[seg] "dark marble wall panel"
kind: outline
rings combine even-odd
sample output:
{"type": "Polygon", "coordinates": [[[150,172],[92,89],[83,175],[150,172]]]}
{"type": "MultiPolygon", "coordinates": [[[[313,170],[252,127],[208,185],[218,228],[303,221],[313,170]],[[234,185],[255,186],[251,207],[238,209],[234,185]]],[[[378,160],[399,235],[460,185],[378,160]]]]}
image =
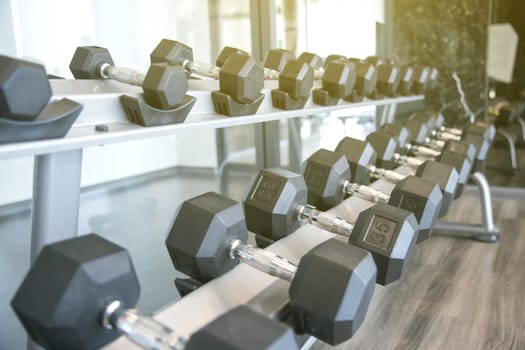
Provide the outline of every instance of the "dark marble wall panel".
{"type": "Polygon", "coordinates": [[[465,118],[466,113],[460,102],[460,96],[452,73],[456,73],[460,79],[465,93],[465,100],[470,110],[480,118],[484,117],[486,102],[486,61],[487,35],[490,7],[490,0],[391,0],[393,4],[393,55],[401,63],[419,63],[436,66],[441,73],[438,88],[427,96],[429,103],[441,107],[447,119],[465,118]]]}

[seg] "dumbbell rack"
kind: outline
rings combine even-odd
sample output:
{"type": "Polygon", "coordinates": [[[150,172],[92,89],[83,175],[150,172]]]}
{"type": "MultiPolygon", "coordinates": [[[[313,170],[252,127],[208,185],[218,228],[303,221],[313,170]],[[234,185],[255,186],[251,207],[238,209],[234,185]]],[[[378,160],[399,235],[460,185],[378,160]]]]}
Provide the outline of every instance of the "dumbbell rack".
{"type": "MultiPolygon", "coordinates": [[[[267,81],[264,90],[265,98],[256,115],[237,117],[228,117],[215,113],[210,92],[219,89],[217,80],[190,80],[190,84],[188,94],[197,97],[195,105],[184,123],[154,127],[145,127],[129,122],[119,100],[120,96],[124,94],[138,96],[141,92],[140,88],[109,80],[50,80],[54,99],[69,98],[82,104],[84,109],[66,137],[58,139],[0,145],[0,160],[25,156],[35,156],[32,213],[31,261],[35,258],[43,245],[59,240],[69,238],[77,234],[83,148],[127,141],[158,137],[202,130],[253,124],[264,124],[278,120],[324,113],[336,110],[373,105],[386,107],[383,114],[387,113],[393,117],[396,104],[422,100],[423,96],[419,95],[351,103],[343,102],[335,106],[323,107],[308,101],[304,109],[293,111],[286,111],[274,108],[271,103],[271,90],[277,87],[277,81],[267,81]]],[[[265,144],[279,142],[274,136],[266,134],[267,139],[261,142],[266,152],[265,144]]]]}
{"type": "MultiPolygon", "coordinates": [[[[175,329],[184,337],[188,336],[221,314],[240,304],[246,304],[258,312],[277,319],[287,319],[288,289],[289,283],[254,269],[245,264],[240,264],[224,275],[202,286],[171,305],[167,306],[155,314],[154,318],[175,329]],[[198,312],[194,311],[198,304],[198,312]]],[[[292,262],[297,264],[305,253],[317,245],[333,237],[346,241],[344,237],[325,231],[312,225],[304,225],[293,233],[265,248],[270,251],[285,257],[292,262]]],[[[354,223],[360,213],[375,204],[357,196],[352,196],[327,212],[343,217],[354,223]]],[[[122,336],[107,348],[112,350],[139,349],[122,336]]],[[[384,180],[378,180],[371,184],[371,187],[387,192],[391,191],[394,185],[384,180]]],[[[316,342],[315,338],[308,336],[299,337],[301,344],[301,349],[308,349],[316,342]]],[[[403,166],[396,169],[399,173],[408,175],[414,173],[413,167],[403,166]]]]}
{"type": "MultiPolygon", "coordinates": [[[[0,146],[0,160],[25,156],[35,156],[32,224],[31,259],[35,258],[43,245],[77,235],[83,148],[210,129],[269,122],[370,105],[384,106],[382,120],[392,120],[397,104],[423,100],[423,96],[408,96],[352,103],[343,102],[335,106],[323,107],[308,101],[303,110],[285,111],[272,107],[270,90],[277,87],[277,82],[267,82],[263,91],[266,97],[256,115],[239,117],[225,117],[214,112],[210,91],[218,90],[218,82],[213,80],[191,81],[188,94],[196,97],[197,101],[185,123],[155,127],[143,127],[129,122],[118,99],[123,93],[138,97],[140,89],[113,81],[82,80],[52,80],[51,84],[55,99],[67,97],[84,105],[84,110],[65,138],[50,140],[9,144],[0,146]]],[[[261,273],[256,273],[247,266],[240,265],[226,275],[200,288],[172,306],[167,307],[155,316],[186,336],[224,311],[238,304],[247,303],[265,314],[278,317],[286,310],[287,299],[287,283],[261,273]],[[194,313],[195,305],[199,305],[199,313],[194,313]]],[[[309,225],[304,226],[288,237],[272,245],[268,249],[284,256],[297,263],[302,255],[311,248],[334,235],[309,225]]],[[[357,198],[351,198],[331,211],[352,220],[372,204],[357,198]]],[[[128,348],[132,345],[120,339],[110,348],[128,348]]],[[[279,141],[271,138],[262,140],[262,144],[279,141]]],[[[492,213],[490,197],[485,211],[492,213]]],[[[304,337],[305,347],[312,343],[312,339],[304,337]]],[[[381,180],[373,186],[385,186],[381,180]]]]}

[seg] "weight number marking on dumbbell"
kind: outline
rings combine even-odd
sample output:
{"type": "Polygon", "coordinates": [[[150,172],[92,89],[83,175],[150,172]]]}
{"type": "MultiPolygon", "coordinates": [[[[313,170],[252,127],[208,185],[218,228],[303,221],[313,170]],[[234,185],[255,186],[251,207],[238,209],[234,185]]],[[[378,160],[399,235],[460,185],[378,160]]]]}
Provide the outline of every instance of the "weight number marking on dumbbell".
{"type": "Polygon", "coordinates": [[[396,231],[397,227],[397,223],[391,220],[384,217],[378,215],[374,215],[374,217],[370,225],[370,229],[366,233],[363,239],[365,242],[380,249],[389,250],[391,245],[393,236],[396,231]]]}
{"type": "Polygon", "coordinates": [[[278,198],[278,195],[282,189],[283,185],[281,182],[277,181],[266,176],[261,176],[258,182],[254,188],[250,197],[250,198],[255,200],[259,200],[268,205],[273,206],[278,198]]]}
{"type": "Polygon", "coordinates": [[[305,180],[310,191],[311,190],[322,190],[324,184],[326,183],[329,172],[330,169],[324,167],[313,165],[311,165],[306,167],[304,175],[305,180]]]}

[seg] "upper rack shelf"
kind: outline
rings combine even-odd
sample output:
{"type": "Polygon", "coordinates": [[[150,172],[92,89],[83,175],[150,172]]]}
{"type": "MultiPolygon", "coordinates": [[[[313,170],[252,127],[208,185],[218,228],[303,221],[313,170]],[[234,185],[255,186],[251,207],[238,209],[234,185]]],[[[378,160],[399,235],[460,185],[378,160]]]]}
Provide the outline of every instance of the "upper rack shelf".
{"type": "Polygon", "coordinates": [[[233,117],[229,117],[215,113],[212,102],[210,92],[219,89],[217,80],[190,80],[188,95],[196,96],[196,102],[189,115],[183,123],[170,125],[151,127],[144,127],[128,121],[120,102],[119,97],[123,94],[138,96],[141,92],[140,88],[124,84],[111,80],[50,80],[53,93],[53,99],[60,99],[66,97],[76,101],[84,106],[83,111],[65,138],[38,141],[7,144],[0,146],[0,159],[4,159],[45,154],[140,139],[156,137],[201,130],[244,125],[318,114],[339,110],[373,105],[378,106],[418,101],[424,99],[423,95],[406,96],[376,100],[366,99],[362,102],[356,103],[343,102],[334,106],[322,106],[314,104],[310,98],[303,109],[290,111],[273,108],[271,101],[271,90],[277,87],[277,81],[266,81],[264,91],[265,97],[256,115],[233,117]],[[107,131],[96,131],[95,126],[100,124],[107,125],[107,131]]]}

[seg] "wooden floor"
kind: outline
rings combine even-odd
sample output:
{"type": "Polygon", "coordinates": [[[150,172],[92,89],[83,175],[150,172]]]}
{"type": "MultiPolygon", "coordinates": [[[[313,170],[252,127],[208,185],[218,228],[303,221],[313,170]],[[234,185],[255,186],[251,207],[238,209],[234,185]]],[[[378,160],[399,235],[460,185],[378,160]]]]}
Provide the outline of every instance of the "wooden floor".
{"type": "MultiPolygon", "coordinates": [[[[352,340],[334,348],[341,349],[462,349],[525,349],[525,198],[493,198],[495,222],[502,232],[501,242],[495,244],[476,242],[468,239],[434,236],[416,247],[411,264],[403,280],[386,287],[378,286],[364,324],[352,340]]],[[[469,196],[460,198],[454,203],[450,215],[445,219],[479,222],[477,197],[469,196]]],[[[332,347],[318,343],[313,349],[327,349],[332,347]]]]}

